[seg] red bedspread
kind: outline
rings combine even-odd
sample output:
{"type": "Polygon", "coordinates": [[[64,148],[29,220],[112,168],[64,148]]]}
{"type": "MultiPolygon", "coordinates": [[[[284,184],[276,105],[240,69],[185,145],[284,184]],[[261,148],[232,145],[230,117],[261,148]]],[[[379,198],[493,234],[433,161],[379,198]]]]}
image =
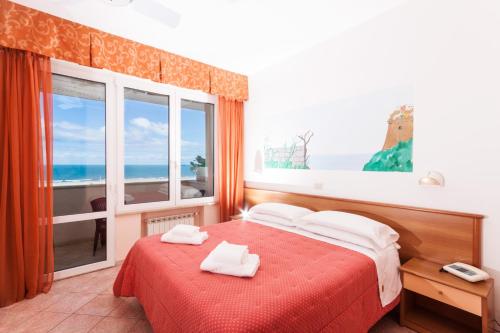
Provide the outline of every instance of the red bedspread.
{"type": "Polygon", "coordinates": [[[284,231],[249,222],[234,221],[201,228],[209,232],[209,238],[202,246],[179,245],[161,243],[158,236],[143,238],[136,243],[129,253],[114,284],[114,295],[119,296],[136,296],[143,306],[155,332],[302,332],[366,332],[379,319],[396,305],[399,299],[382,309],[380,302],[375,264],[371,259],[360,253],[284,231]],[[261,262],[260,268],[254,278],[241,278],[204,272],[199,268],[201,262],[216,245],[223,240],[239,244],[248,244],[250,253],[259,254],[261,262]]]}

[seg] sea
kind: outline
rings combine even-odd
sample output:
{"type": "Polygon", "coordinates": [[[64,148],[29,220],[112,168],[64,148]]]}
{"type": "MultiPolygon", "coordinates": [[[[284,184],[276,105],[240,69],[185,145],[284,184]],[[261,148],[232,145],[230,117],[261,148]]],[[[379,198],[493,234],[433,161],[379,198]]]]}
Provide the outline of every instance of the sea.
{"type": "MultiPolygon", "coordinates": [[[[53,165],[53,178],[54,182],[75,182],[104,181],[106,176],[105,165],[68,165],[53,165]]],[[[164,165],[125,165],[125,179],[143,179],[147,178],[162,179],[168,179],[168,166],[164,165]]],[[[191,178],[196,176],[191,170],[189,165],[182,164],[181,167],[181,178],[191,178]]]]}

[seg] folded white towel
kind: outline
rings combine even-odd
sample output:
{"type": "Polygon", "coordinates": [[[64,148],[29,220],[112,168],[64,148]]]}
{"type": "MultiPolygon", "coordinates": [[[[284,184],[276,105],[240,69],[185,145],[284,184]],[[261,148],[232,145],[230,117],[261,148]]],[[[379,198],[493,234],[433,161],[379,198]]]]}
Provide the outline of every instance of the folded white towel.
{"type": "Polygon", "coordinates": [[[255,275],[260,264],[260,257],[256,254],[249,254],[248,258],[246,263],[241,265],[232,265],[222,264],[214,260],[210,253],[200,265],[201,270],[208,271],[214,273],[234,276],[241,277],[252,277],[255,275]]]}
{"type": "Polygon", "coordinates": [[[253,277],[260,265],[260,257],[256,254],[248,254],[248,246],[242,245],[231,244],[223,240],[216,248],[211,251],[205,259],[201,262],[200,267],[201,270],[219,274],[232,275],[242,277],[246,276],[249,277],[253,277]]]}
{"type": "Polygon", "coordinates": [[[212,252],[213,259],[217,262],[222,264],[233,265],[241,265],[246,263],[248,258],[248,246],[242,245],[233,244],[223,241],[215,248],[212,252]]]}
{"type": "Polygon", "coordinates": [[[183,236],[179,236],[170,232],[167,232],[161,236],[161,241],[163,242],[181,244],[201,245],[207,238],[208,240],[208,233],[206,232],[199,232],[194,235],[189,237],[183,236]]]}
{"type": "Polygon", "coordinates": [[[200,228],[197,226],[190,225],[178,224],[171,229],[170,232],[176,235],[181,236],[189,237],[193,236],[198,233],[200,228]]]}

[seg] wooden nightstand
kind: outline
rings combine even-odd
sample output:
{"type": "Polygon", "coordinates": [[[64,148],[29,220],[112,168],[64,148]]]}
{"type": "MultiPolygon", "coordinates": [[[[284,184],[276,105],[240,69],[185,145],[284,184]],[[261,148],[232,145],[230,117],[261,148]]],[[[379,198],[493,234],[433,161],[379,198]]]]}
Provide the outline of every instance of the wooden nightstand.
{"type": "Polygon", "coordinates": [[[403,286],[400,314],[401,325],[406,326],[418,332],[437,332],[441,333],[464,332],[493,332],[493,280],[471,283],[445,272],[440,272],[442,265],[415,258],[407,262],[401,267],[403,286]]]}
{"type": "Polygon", "coordinates": [[[230,216],[231,221],[239,220],[243,220],[243,215],[241,214],[236,214],[238,215],[234,215],[230,216]]]}

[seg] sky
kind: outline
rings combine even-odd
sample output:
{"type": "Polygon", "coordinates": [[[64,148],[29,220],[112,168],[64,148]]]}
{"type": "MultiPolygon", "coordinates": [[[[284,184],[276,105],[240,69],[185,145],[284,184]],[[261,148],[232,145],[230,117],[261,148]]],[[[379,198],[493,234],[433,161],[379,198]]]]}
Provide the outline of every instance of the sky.
{"type": "MultiPolygon", "coordinates": [[[[54,139],[54,164],[81,164],[100,165],[105,164],[105,102],[88,99],[58,95],[54,94],[54,113],[53,117],[54,139]]],[[[168,164],[168,141],[169,129],[168,106],[132,100],[126,100],[124,121],[125,133],[125,164],[130,165],[164,165],[168,164]]],[[[181,112],[181,164],[188,164],[198,155],[205,156],[205,116],[203,112],[184,108],[181,112]]]]}

